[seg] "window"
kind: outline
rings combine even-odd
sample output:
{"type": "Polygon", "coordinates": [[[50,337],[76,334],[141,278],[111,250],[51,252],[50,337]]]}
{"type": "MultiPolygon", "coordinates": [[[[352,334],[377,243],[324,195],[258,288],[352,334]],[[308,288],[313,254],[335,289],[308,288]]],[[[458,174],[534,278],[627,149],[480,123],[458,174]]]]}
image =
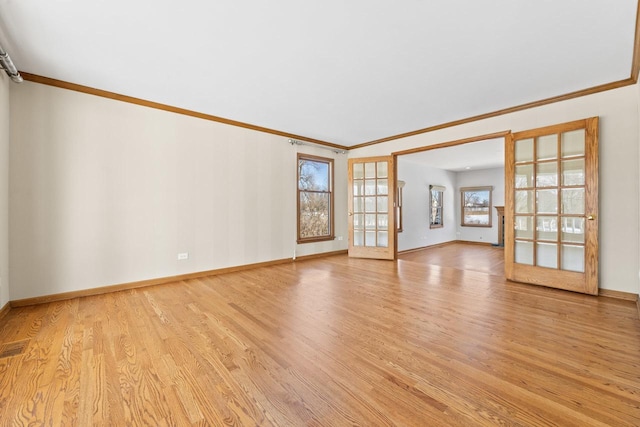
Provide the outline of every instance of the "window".
{"type": "Polygon", "coordinates": [[[492,191],[493,187],[489,186],[483,187],[471,187],[461,188],[461,226],[492,227],[491,221],[492,191]]]}
{"type": "Polygon", "coordinates": [[[443,228],[443,193],[446,187],[431,185],[429,187],[430,190],[429,213],[430,228],[443,228]]]}
{"type": "Polygon", "coordinates": [[[319,241],[330,240],[334,239],[333,220],[333,159],[325,158],[302,154],[298,154],[297,197],[298,214],[297,239],[298,243],[315,242],[319,241]]]}

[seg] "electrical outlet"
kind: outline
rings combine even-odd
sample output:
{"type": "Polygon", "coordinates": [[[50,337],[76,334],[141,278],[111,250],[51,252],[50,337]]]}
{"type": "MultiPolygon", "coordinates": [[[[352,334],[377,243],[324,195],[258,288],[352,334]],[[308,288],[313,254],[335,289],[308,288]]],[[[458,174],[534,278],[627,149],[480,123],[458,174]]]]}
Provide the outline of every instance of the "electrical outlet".
{"type": "Polygon", "coordinates": [[[188,252],[184,252],[182,253],[178,253],[177,255],[177,259],[180,260],[187,260],[189,258],[189,254],[188,252]]]}

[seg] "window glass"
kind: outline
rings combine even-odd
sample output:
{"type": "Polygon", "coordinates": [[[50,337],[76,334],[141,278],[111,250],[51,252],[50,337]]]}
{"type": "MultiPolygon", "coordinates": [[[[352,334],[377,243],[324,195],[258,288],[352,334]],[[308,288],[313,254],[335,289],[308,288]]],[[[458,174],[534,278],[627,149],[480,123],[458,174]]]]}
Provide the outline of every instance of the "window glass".
{"type": "Polygon", "coordinates": [[[461,188],[461,200],[462,212],[461,225],[464,226],[491,227],[491,222],[492,214],[491,210],[492,206],[492,186],[461,188]]]}
{"type": "Polygon", "coordinates": [[[440,228],[444,226],[443,221],[443,205],[444,199],[443,195],[444,191],[444,187],[432,185],[430,187],[429,219],[430,223],[430,228],[440,228]]]}
{"type": "MultiPolygon", "coordinates": [[[[298,243],[326,240],[333,239],[333,195],[332,191],[333,181],[333,159],[298,154],[298,243]]],[[[361,186],[354,191],[361,192],[361,186]]]]}

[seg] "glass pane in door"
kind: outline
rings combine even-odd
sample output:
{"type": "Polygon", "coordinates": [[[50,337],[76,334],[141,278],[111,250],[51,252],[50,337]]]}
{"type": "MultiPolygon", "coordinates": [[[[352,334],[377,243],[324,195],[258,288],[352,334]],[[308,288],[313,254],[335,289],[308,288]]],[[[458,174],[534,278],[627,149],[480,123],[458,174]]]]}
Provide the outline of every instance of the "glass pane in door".
{"type": "Polygon", "coordinates": [[[515,177],[516,175],[515,184],[515,188],[528,188],[533,187],[533,183],[534,171],[532,163],[525,165],[520,165],[516,166],[515,171],[515,177]]]}
{"type": "Polygon", "coordinates": [[[585,129],[579,129],[572,131],[562,133],[562,139],[561,154],[563,158],[578,156],[585,156],[585,129]]]}
{"type": "Polygon", "coordinates": [[[535,145],[537,156],[537,160],[546,160],[553,159],[557,158],[557,142],[558,138],[555,134],[553,135],[543,136],[537,138],[535,145]]]}
{"type": "Polygon", "coordinates": [[[579,272],[584,272],[584,261],[585,257],[584,252],[584,246],[562,245],[562,250],[561,254],[562,264],[561,269],[563,270],[579,272]]]}
{"type": "Polygon", "coordinates": [[[581,243],[585,243],[585,219],[582,217],[563,217],[562,220],[562,232],[561,241],[564,242],[581,243]]]}
{"type": "Polygon", "coordinates": [[[584,272],[585,236],[585,129],[579,129],[515,141],[513,186],[514,190],[514,258],[516,263],[559,270],[584,272]]]}
{"type": "Polygon", "coordinates": [[[532,138],[526,139],[516,141],[515,148],[515,160],[517,163],[524,162],[529,162],[533,160],[533,139],[532,138]]]}
{"type": "Polygon", "coordinates": [[[582,159],[568,160],[564,160],[561,162],[562,172],[562,185],[567,186],[571,186],[575,185],[584,186],[585,182],[585,161],[583,157],[582,159]]]}
{"type": "Polygon", "coordinates": [[[584,188],[572,188],[568,189],[562,189],[562,212],[565,214],[584,214],[585,210],[584,188]]]}
{"type": "Polygon", "coordinates": [[[388,162],[373,162],[353,163],[353,214],[352,224],[353,228],[353,246],[366,247],[388,247],[389,243],[388,228],[389,178],[388,162]]]}
{"type": "Polygon", "coordinates": [[[557,170],[557,162],[549,162],[547,163],[540,163],[537,165],[536,178],[536,187],[556,187],[558,175],[557,170]]]}
{"type": "Polygon", "coordinates": [[[557,268],[557,245],[549,243],[537,243],[537,265],[541,267],[552,268],[557,268]]]}
{"type": "Polygon", "coordinates": [[[530,265],[533,265],[533,243],[524,241],[516,241],[515,246],[515,262],[518,263],[530,265]]]}
{"type": "Polygon", "coordinates": [[[533,226],[533,216],[515,216],[515,237],[523,239],[533,239],[534,235],[533,226]]]}

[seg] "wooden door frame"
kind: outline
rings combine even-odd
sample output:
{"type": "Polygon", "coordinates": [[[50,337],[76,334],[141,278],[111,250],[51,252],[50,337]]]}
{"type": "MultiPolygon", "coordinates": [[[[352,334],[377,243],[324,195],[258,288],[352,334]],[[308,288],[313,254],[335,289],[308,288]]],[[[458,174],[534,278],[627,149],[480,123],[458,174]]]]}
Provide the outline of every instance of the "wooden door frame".
{"type": "MultiPolygon", "coordinates": [[[[408,155],[438,149],[457,146],[487,140],[499,138],[505,138],[512,133],[510,129],[489,134],[485,134],[446,142],[399,151],[390,153],[393,158],[394,180],[397,183],[398,156],[408,155]]],[[[394,259],[397,259],[398,253],[397,244],[398,246],[398,232],[396,227],[394,226],[395,241],[394,254],[394,259]]]]}

